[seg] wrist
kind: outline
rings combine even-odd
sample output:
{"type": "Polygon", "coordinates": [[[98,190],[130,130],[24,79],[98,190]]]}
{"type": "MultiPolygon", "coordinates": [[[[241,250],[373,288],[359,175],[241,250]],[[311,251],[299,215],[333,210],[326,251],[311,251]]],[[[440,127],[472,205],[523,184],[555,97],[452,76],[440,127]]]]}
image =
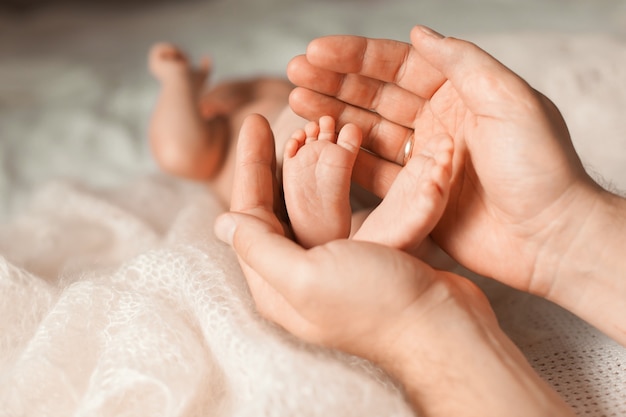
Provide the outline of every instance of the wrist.
{"type": "Polygon", "coordinates": [[[623,252],[626,245],[626,200],[603,190],[597,189],[587,193],[585,210],[579,210],[574,218],[570,216],[567,220],[570,232],[565,234],[569,239],[554,239],[557,243],[551,246],[545,259],[552,260],[553,266],[545,269],[551,270],[550,287],[541,295],[569,310],[626,346],[626,329],[622,321],[626,314],[626,260],[623,252]]]}
{"type": "Polygon", "coordinates": [[[391,333],[393,337],[375,361],[394,378],[403,385],[408,399],[422,414],[432,416],[456,415],[469,416],[533,415],[537,416],[572,415],[568,407],[559,397],[532,369],[523,355],[501,330],[486,298],[472,283],[452,274],[445,274],[445,279],[429,288],[430,298],[442,302],[429,305],[430,309],[417,308],[402,319],[401,329],[391,333]]]}

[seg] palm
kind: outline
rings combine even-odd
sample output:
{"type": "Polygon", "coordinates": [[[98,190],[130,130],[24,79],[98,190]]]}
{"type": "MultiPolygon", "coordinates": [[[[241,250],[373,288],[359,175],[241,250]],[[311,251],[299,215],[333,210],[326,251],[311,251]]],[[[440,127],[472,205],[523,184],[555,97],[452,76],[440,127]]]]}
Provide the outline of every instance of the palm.
{"type": "MultiPolygon", "coordinates": [[[[444,86],[430,99],[429,112],[424,112],[422,116],[439,122],[432,125],[445,130],[465,149],[461,154],[449,204],[441,222],[434,234],[439,243],[468,267],[484,274],[499,277],[506,276],[510,285],[526,290],[531,288],[532,270],[543,236],[570,201],[572,189],[577,172],[572,171],[571,159],[576,157],[557,151],[564,148],[559,138],[567,137],[566,127],[557,119],[560,130],[556,136],[554,130],[555,120],[545,120],[545,110],[556,111],[543,96],[521,89],[515,93],[516,100],[509,100],[508,91],[460,91],[444,86]],[[488,93],[490,99],[479,103],[468,103],[459,97],[480,97],[488,93]]],[[[416,120],[416,126],[424,126],[424,120],[416,120]]],[[[416,131],[416,135],[427,133],[416,131]]]]}
{"type": "MultiPolygon", "coordinates": [[[[320,345],[333,347],[357,355],[365,355],[369,350],[382,351],[385,347],[372,345],[377,341],[386,340],[385,332],[394,327],[394,323],[385,321],[391,317],[398,317],[418,301],[426,288],[430,288],[436,277],[433,270],[405,253],[372,243],[349,240],[336,240],[303,252],[294,246],[294,254],[288,257],[291,265],[299,265],[297,274],[292,270],[281,276],[274,262],[267,269],[259,268],[259,257],[255,256],[251,264],[253,268],[244,263],[244,270],[258,307],[265,316],[281,323],[288,331],[309,342],[320,345]],[[266,280],[269,276],[284,279],[284,285],[269,286],[266,280]],[[265,279],[259,274],[259,269],[264,273],[265,279]]],[[[257,238],[253,240],[258,252],[262,250],[257,238]]],[[[261,262],[271,263],[267,260],[261,262]]]]}

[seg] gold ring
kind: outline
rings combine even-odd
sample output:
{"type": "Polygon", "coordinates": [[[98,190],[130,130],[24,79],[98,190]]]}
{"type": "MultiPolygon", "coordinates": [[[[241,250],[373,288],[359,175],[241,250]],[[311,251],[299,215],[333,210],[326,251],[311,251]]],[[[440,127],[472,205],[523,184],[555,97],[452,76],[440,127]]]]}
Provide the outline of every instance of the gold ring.
{"type": "Polygon", "coordinates": [[[415,135],[411,134],[404,146],[404,155],[402,165],[405,167],[411,157],[414,145],[414,136],[415,135]]]}

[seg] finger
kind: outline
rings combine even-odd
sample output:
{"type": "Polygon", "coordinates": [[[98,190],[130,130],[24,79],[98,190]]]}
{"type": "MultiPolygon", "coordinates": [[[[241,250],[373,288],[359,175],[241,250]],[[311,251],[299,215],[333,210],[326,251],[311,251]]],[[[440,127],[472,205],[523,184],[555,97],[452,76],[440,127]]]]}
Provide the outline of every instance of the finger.
{"type": "Polygon", "coordinates": [[[365,109],[373,109],[383,117],[393,121],[407,128],[411,128],[416,115],[420,110],[425,101],[414,93],[402,88],[395,84],[356,74],[331,71],[311,64],[304,55],[293,59],[289,64],[287,70],[289,78],[295,85],[312,90],[327,96],[334,97],[343,102],[365,109]]]}
{"type": "Polygon", "coordinates": [[[275,248],[280,252],[283,243],[294,243],[275,232],[272,226],[255,217],[242,214],[226,213],[217,218],[215,224],[215,233],[221,240],[232,245],[238,256],[258,312],[264,317],[278,324],[293,333],[303,332],[308,329],[309,324],[277,289],[272,284],[278,278],[283,277],[285,273],[282,267],[286,262],[276,262],[273,252],[275,248]],[[260,254],[267,257],[260,264],[254,255],[257,251],[255,243],[258,238],[266,244],[278,246],[265,246],[260,254]]]}
{"type": "Polygon", "coordinates": [[[422,26],[415,26],[411,32],[411,40],[415,50],[435,71],[439,72],[444,79],[448,79],[452,84],[470,110],[477,114],[483,113],[485,106],[489,106],[489,114],[497,114],[502,111],[500,104],[502,100],[513,103],[519,102],[520,95],[525,96],[530,88],[526,82],[492,56],[471,42],[453,38],[446,38],[429,28],[422,26]]]}
{"type": "Polygon", "coordinates": [[[397,164],[387,161],[365,150],[361,150],[358,154],[353,171],[352,180],[359,185],[379,197],[384,198],[396,178],[402,167],[397,164]]]}
{"type": "Polygon", "coordinates": [[[291,61],[287,72],[294,83],[302,87],[291,94],[290,103],[295,112],[306,118],[315,118],[327,111],[338,120],[339,127],[350,121],[358,125],[364,133],[363,147],[391,161],[401,164],[404,158],[404,148],[412,133],[415,121],[423,111],[428,99],[441,87],[445,80],[441,73],[420,56],[411,45],[401,42],[377,39],[369,39],[352,36],[332,36],[314,40],[309,44],[306,57],[298,57],[291,61]]]}
{"type": "Polygon", "coordinates": [[[439,220],[446,206],[450,185],[453,144],[452,138],[446,135],[439,135],[428,140],[424,148],[412,157],[407,164],[399,173],[384,199],[369,216],[355,235],[354,239],[371,241],[400,249],[411,250],[417,247],[433,229],[439,220]]]}
{"type": "Polygon", "coordinates": [[[352,123],[358,126],[363,132],[363,147],[390,161],[402,163],[404,155],[404,145],[413,133],[411,129],[389,120],[374,112],[350,105],[333,97],[328,96],[309,89],[297,88],[290,93],[289,103],[294,112],[307,119],[316,120],[323,115],[328,115],[336,119],[336,128],[340,129],[348,123],[352,123]]]}
{"type": "Polygon", "coordinates": [[[215,234],[223,241],[231,245],[237,254],[244,270],[247,281],[260,313],[267,318],[275,322],[296,335],[305,336],[310,332],[310,323],[305,320],[290,302],[293,293],[298,290],[297,286],[298,278],[304,275],[298,271],[300,267],[307,264],[306,251],[301,247],[289,239],[276,232],[272,225],[259,218],[249,215],[231,212],[222,215],[215,221],[215,234]],[[280,261],[286,259],[290,262],[280,261]]]}
{"type": "Polygon", "coordinates": [[[254,114],[247,117],[241,127],[238,142],[231,200],[231,211],[253,214],[266,221],[270,221],[277,226],[279,222],[276,213],[279,203],[277,182],[275,177],[276,167],[276,160],[273,134],[267,120],[260,115],[254,114]]]}
{"type": "Polygon", "coordinates": [[[242,261],[264,278],[279,292],[289,294],[291,286],[297,279],[299,266],[306,263],[306,250],[274,229],[272,225],[253,215],[231,212],[221,215],[215,222],[215,233],[221,240],[231,245],[242,261]],[[276,260],[289,260],[289,262],[278,261],[276,260]]]}
{"type": "MultiPolygon", "coordinates": [[[[347,74],[351,73],[360,75],[387,83],[392,83],[420,97],[429,98],[445,81],[441,73],[411,47],[409,43],[385,39],[372,39],[355,36],[329,36],[316,39],[309,43],[306,53],[307,60],[314,66],[339,73],[347,74]]],[[[361,103],[353,103],[362,107],[361,103]]]]}
{"type": "Polygon", "coordinates": [[[281,251],[286,252],[287,256],[295,256],[290,253],[303,250],[284,236],[284,232],[276,214],[276,205],[278,200],[275,173],[276,164],[273,135],[267,120],[260,115],[251,115],[246,118],[241,128],[238,143],[231,201],[231,210],[242,214],[229,213],[217,219],[215,225],[215,233],[219,238],[233,246],[238,256],[259,313],[294,333],[308,331],[308,324],[282,294],[280,285],[274,285],[275,279],[279,284],[285,280],[285,274],[290,272],[283,267],[292,263],[276,262],[277,259],[291,259],[281,257],[281,251]],[[263,251],[258,250],[258,244],[267,244],[263,251]],[[243,227],[238,227],[237,219],[242,219],[243,227]]]}
{"type": "Polygon", "coordinates": [[[339,89],[343,79],[344,74],[311,65],[308,61],[305,55],[300,55],[293,58],[287,65],[287,77],[294,85],[311,86],[315,86],[315,90],[325,94],[329,94],[339,89]]]}

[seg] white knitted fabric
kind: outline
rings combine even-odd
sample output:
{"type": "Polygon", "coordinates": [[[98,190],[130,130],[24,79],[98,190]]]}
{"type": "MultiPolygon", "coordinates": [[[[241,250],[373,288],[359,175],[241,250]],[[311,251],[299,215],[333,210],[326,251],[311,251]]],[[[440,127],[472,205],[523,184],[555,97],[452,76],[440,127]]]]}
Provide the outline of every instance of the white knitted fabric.
{"type": "Polygon", "coordinates": [[[222,210],[205,190],[151,177],[114,192],[99,193],[62,183],[51,184],[37,193],[31,206],[1,233],[0,248],[5,257],[0,259],[0,404],[1,416],[328,416],[410,416],[410,412],[399,392],[383,374],[362,360],[306,346],[257,317],[233,252],[212,235],[212,221],[222,210]]]}
{"type": "MultiPolygon", "coordinates": [[[[35,194],[31,206],[0,232],[0,330],[0,416],[294,416],[412,416],[399,391],[385,375],[362,360],[304,345],[257,316],[233,252],[212,235],[212,221],[222,209],[205,188],[151,176],[120,189],[96,191],[65,183],[51,183],[35,194]]],[[[626,414],[626,350],[567,312],[541,300],[477,278],[490,297],[503,326],[537,370],[584,416],[618,416],[626,414]]]]}
{"type": "MultiPolygon", "coordinates": [[[[133,60],[118,73],[104,47],[92,55],[104,57],[88,64],[84,61],[92,45],[66,34],[57,45],[59,54],[39,58],[22,52],[39,48],[41,38],[55,35],[45,21],[31,32],[25,48],[16,43],[14,54],[3,55],[0,71],[0,186],[2,217],[8,221],[0,227],[0,416],[169,416],[412,416],[400,392],[383,373],[361,360],[302,344],[257,316],[232,250],[213,238],[212,222],[222,209],[205,188],[161,177],[134,175],[150,166],[142,129],[155,96],[155,83],[129,68],[143,68],[143,52],[156,35],[148,30],[143,38],[132,38],[142,24],[143,13],[115,25],[128,39],[133,60]],[[84,181],[46,183],[50,172],[76,177],[85,176],[84,181]],[[63,55],[71,37],[78,52],[75,61],[63,55]],[[45,183],[32,195],[32,185],[45,183]]],[[[529,33],[470,37],[555,101],[568,121],[574,142],[586,166],[612,187],[626,191],[626,44],[621,37],[529,33]]],[[[542,300],[510,290],[485,279],[477,279],[489,295],[502,325],[536,369],[583,416],[626,416],[626,350],[562,309],[542,300]]],[[[172,24],[169,10],[161,16],[162,25],[144,25],[142,29],[168,27],[204,54],[214,27],[223,31],[210,48],[223,54],[226,69],[250,70],[250,61],[272,69],[303,49],[311,34],[296,24],[285,25],[279,12],[271,25],[258,17],[254,8],[248,23],[256,26],[222,24],[229,2],[216,2],[219,13],[182,13],[172,24]],[[233,54],[228,40],[252,32],[259,42],[241,42],[242,54],[233,54]],[[191,22],[208,29],[205,37],[190,32],[191,22]]],[[[348,20],[351,24],[299,14],[315,27],[325,23],[324,32],[366,31],[367,26],[389,28],[404,15],[393,37],[404,40],[411,24],[420,22],[415,12],[393,15],[381,23],[382,12],[371,15],[377,21],[348,20]]],[[[18,39],[7,36],[1,44],[8,53],[18,39]]],[[[188,7],[212,11],[212,2],[188,7]]],[[[103,32],[110,29],[103,20],[96,29],[103,32]]],[[[252,1],[250,6],[262,9],[265,3],[252,1]]],[[[417,2],[406,0],[408,11],[417,2]]],[[[13,32],[22,35],[21,22],[13,32]]]]}

